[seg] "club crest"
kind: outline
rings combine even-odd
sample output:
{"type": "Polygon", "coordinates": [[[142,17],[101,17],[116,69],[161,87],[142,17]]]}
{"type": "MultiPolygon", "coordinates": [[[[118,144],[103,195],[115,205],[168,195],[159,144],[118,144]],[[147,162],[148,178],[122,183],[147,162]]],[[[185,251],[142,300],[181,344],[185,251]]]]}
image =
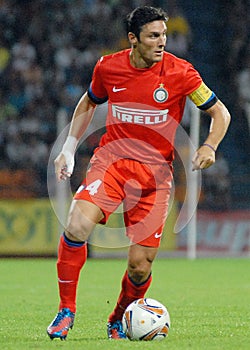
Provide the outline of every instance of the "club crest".
{"type": "Polygon", "coordinates": [[[154,100],[159,103],[161,103],[165,102],[168,98],[168,93],[166,89],[164,88],[164,84],[160,84],[160,87],[155,90],[153,94],[154,100]]]}

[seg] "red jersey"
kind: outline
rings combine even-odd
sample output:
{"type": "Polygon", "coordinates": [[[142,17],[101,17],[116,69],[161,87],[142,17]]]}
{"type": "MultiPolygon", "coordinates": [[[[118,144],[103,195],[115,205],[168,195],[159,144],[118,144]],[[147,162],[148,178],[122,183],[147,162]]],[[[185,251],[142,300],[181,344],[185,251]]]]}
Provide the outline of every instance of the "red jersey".
{"type": "Polygon", "coordinates": [[[191,94],[202,85],[202,80],[199,74],[190,63],[164,51],[163,59],[150,68],[140,69],[136,68],[131,65],[129,57],[131,49],[127,49],[101,58],[96,65],[88,92],[89,97],[96,103],[102,103],[108,100],[108,111],[106,123],[106,132],[100,140],[100,146],[108,147],[109,151],[120,157],[134,159],[146,163],[172,162],[174,155],[174,141],[176,129],[181,121],[187,95],[191,94]]]}

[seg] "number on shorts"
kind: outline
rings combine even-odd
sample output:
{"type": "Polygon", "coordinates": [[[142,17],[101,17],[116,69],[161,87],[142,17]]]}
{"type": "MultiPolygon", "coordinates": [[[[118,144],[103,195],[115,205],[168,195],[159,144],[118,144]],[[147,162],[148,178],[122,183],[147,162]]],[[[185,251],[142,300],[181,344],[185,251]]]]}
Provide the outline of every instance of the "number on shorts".
{"type": "Polygon", "coordinates": [[[102,182],[99,178],[98,180],[96,180],[88,185],[86,188],[86,190],[88,190],[90,195],[93,195],[97,193],[98,191],[98,189],[102,182]]]}

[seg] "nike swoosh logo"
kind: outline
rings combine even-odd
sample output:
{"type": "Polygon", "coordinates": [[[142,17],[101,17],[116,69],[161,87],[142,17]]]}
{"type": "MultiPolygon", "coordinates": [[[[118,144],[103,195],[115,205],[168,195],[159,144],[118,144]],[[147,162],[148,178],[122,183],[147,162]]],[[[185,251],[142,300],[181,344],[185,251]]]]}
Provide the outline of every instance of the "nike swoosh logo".
{"type": "Polygon", "coordinates": [[[117,88],[114,86],[113,88],[113,92],[117,92],[122,91],[128,89],[126,88],[117,88]]]}
{"type": "Polygon", "coordinates": [[[162,233],[158,234],[160,233],[155,233],[155,238],[160,238],[162,235],[162,233]]]}
{"type": "Polygon", "coordinates": [[[61,283],[71,283],[75,281],[71,280],[62,280],[58,278],[58,281],[61,283]]]}

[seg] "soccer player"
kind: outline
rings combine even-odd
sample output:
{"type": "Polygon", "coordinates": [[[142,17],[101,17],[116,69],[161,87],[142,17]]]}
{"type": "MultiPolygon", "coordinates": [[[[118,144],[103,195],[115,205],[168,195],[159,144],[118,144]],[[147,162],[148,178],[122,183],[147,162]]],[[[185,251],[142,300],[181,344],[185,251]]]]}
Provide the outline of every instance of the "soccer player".
{"type": "Polygon", "coordinates": [[[202,110],[206,111],[211,118],[211,125],[206,140],[194,154],[193,163],[193,170],[206,169],[214,163],[216,149],[226,133],[230,120],[230,114],[225,106],[205,84],[199,74],[190,63],[164,51],[167,31],[166,23],[167,17],[163,10],[148,6],[135,8],[127,17],[127,32],[131,48],[100,58],[95,67],[91,83],[87,91],[81,98],[74,111],[68,136],[62,150],[55,161],[55,172],[58,180],[64,180],[71,176],[74,166],[74,154],[79,140],[84,133],[91,120],[97,105],[108,101],[108,111],[106,119],[106,133],[102,136],[99,146],[95,151],[85,178],[74,197],[69,213],[67,226],[59,242],[57,266],[60,299],[59,312],[46,330],[51,339],[58,338],[65,339],[69,329],[73,326],[76,309],[76,292],[80,272],[87,259],[87,239],[97,223],[105,224],[109,216],[122,202],[124,209],[124,220],[126,227],[126,233],[131,242],[129,247],[127,268],[122,279],[120,294],[113,312],[108,317],[107,331],[109,339],[122,339],[126,337],[123,331],[121,320],[125,309],[133,300],[144,297],[152,281],[151,268],[159,247],[164,223],[166,218],[171,187],[175,131],[181,120],[187,96],[202,110]]]}

